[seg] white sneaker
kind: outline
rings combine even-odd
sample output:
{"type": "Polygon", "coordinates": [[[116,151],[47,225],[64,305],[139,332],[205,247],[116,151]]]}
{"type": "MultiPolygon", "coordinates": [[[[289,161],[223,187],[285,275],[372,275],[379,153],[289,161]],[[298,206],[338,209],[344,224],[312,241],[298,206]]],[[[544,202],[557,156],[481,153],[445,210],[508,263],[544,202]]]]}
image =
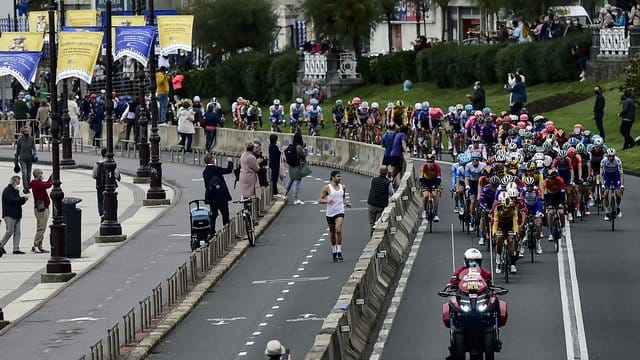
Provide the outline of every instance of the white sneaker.
{"type": "Polygon", "coordinates": [[[510,268],[510,272],[515,274],[517,271],[517,269],[515,265],[511,265],[510,268]]]}
{"type": "Polygon", "coordinates": [[[582,217],[581,213],[578,209],[576,212],[576,216],[579,218],[582,217]]]}
{"type": "Polygon", "coordinates": [[[306,203],[303,201],[298,199],[294,201],[294,204],[299,205],[303,205],[306,203]]]}
{"type": "Polygon", "coordinates": [[[470,226],[470,230],[471,232],[475,231],[475,227],[472,223],[470,226]]]}
{"type": "Polygon", "coordinates": [[[480,237],[478,243],[478,245],[483,245],[485,244],[485,240],[484,237],[480,237]]]}
{"type": "Polygon", "coordinates": [[[573,217],[571,213],[568,213],[567,218],[568,216],[568,221],[573,221],[573,217]]]}
{"type": "Polygon", "coordinates": [[[604,216],[604,220],[606,221],[610,221],[610,219],[608,215],[609,214],[605,214],[604,216]]]}
{"type": "Polygon", "coordinates": [[[595,202],[593,198],[591,198],[589,202],[589,206],[595,206],[595,202]]]}
{"type": "Polygon", "coordinates": [[[589,209],[585,209],[585,215],[589,216],[591,213],[589,209]]]}
{"type": "Polygon", "coordinates": [[[585,75],[585,71],[582,71],[579,76],[580,78],[584,78],[586,74],[585,75]]]}
{"type": "Polygon", "coordinates": [[[521,258],[525,257],[524,256],[524,250],[521,248],[518,253],[518,256],[521,258]]]}
{"type": "MultiPolygon", "coordinates": [[[[448,149],[450,152],[453,148],[453,147],[452,145],[448,145],[448,149]]],[[[444,149],[444,145],[442,143],[441,145],[441,149],[444,149]]]]}
{"type": "Polygon", "coordinates": [[[496,254],[496,264],[497,266],[501,265],[502,261],[501,263],[501,258],[499,254],[496,254]]]}
{"type": "Polygon", "coordinates": [[[458,213],[458,210],[459,212],[457,205],[455,208],[454,206],[453,213],[458,213]]]}
{"type": "Polygon", "coordinates": [[[440,219],[439,218],[436,214],[433,218],[434,223],[435,222],[439,222],[440,219]]]}
{"type": "Polygon", "coordinates": [[[561,232],[563,237],[567,236],[566,235],[566,227],[562,227],[561,232]]]}
{"type": "Polygon", "coordinates": [[[426,210],[423,210],[422,213],[422,218],[425,219],[426,219],[427,215],[426,214],[426,210]]]}
{"type": "Polygon", "coordinates": [[[618,210],[617,217],[620,218],[622,217],[622,213],[620,208],[616,209],[618,210]]]}
{"type": "Polygon", "coordinates": [[[536,253],[538,254],[542,254],[543,251],[542,250],[541,244],[540,240],[537,240],[536,245],[536,253]]]}
{"type": "Polygon", "coordinates": [[[501,266],[497,266],[495,270],[497,274],[500,274],[502,271],[500,267],[501,266]]]}
{"type": "Polygon", "coordinates": [[[460,216],[464,215],[465,210],[464,207],[460,207],[458,210],[459,215],[462,215],[460,216]]]}
{"type": "Polygon", "coordinates": [[[553,234],[549,234],[548,239],[548,241],[552,242],[553,240],[554,242],[553,234]]]}
{"type": "Polygon", "coordinates": [[[413,153],[414,156],[417,155],[417,150],[415,149],[414,148],[413,153]]]}

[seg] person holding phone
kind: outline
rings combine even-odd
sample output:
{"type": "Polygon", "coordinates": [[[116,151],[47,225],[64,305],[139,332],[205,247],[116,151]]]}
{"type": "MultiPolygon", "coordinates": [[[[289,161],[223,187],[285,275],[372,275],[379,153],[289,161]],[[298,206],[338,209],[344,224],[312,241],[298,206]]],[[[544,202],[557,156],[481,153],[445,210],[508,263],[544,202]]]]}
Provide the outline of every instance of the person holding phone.
{"type": "Polygon", "coordinates": [[[34,242],[31,251],[34,253],[48,253],[49,251],[44,249],[42,246],[44,234],[47,226],[49,215],[50,198],[47,190],[52,187],[53,180],[51,174],[46,182],[44,180],[43,171],[40,169],[33,169],[33,179],[30,183],[30,188],[32,191],[34,199],[34,213],[36,220],[36,232],[34,238],[34,242]]]}

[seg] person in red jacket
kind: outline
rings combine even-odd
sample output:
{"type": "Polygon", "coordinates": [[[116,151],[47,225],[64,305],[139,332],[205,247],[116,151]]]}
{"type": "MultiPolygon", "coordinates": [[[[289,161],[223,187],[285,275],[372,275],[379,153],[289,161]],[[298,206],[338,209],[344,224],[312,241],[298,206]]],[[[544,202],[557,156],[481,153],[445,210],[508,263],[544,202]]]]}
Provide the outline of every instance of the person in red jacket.
{"type": "Polygon", "coordinates": [[[48,253],[49,251],[44,249],[42,246],[44,234],[47,226],[49,215],[50,198],[47,190],[52,187],[52,176],[50,175],[47,181],[43,181],[43,171],[40,169],[33,169],[33,179],[31,181],[29,186],[32,190],[34,201],[34,212],[36,220],[36,233],[34,237],[34,243],[31,249],[32,253],[48,253]]]}

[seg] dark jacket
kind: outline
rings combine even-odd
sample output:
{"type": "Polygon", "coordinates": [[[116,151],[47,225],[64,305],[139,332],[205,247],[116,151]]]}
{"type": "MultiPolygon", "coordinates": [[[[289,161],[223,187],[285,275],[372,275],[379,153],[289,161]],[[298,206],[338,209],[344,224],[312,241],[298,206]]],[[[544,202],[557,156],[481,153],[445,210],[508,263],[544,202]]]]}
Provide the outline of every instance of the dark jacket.
{"type": "Polygon", "coordinates": [[[473,107],[474,110],[482,110],[486,107],[485,92],[483,88],[479,87],[480,88],[476,89],[474,94],[471,100],[473,107]]]}
{"type": "Polygon", "coordinates": [[[203,171],[203,176],[205,188],[205,199],[209,204],[213,204],[231,201],[232,198],[225,180],[224,177],[225,174],[231,174],[233,170],[233,162],[229,161],[226,168],[221,167],[213,164],[208,164],[203,171]],[[216,191],[211,190],[210,184],[213,182],[215,177],[219,178],[218,182],[222,187],[216,191]]]}
{"type": "Polygon", "coordinates": [[[628,97],[623,100],[622,105],[622,109],[619,115],[623,120],[635,121],[635,104],[632,98],[628,97]]]}
{"type": "Polygon", "coordinates": [[[18,160],[21,160],[30,163],[32,159],[33,154],[35,154],[36,150],[34,138],[30,135],[29,137],[25,137],[24,135],[20,135],[16,142],[16,152],[18,160]]]}
{"type": "Polygon", "coordinates": [[[9,217],[16,219],[22,218],[22,207],[27,201],[26,197],[21,197],[18,189],[9,184],[5,188],[2,193],[2,218],[9,217]]]}
{"type": "Polygon", "coordinates": [[[222,126],[219,115],[215,112],[210,112],[208,111],[204,113],[205,130],[214,130],[218,127],[222,126]]]}
{"type": "Polygon", "coordinates": [[[279,148],[277,144],[270,144],[269,147],[269,167],[273,174],[273,172],[278,173],[279,171],[280,165],[281,153],[279,148]]]}
{"type": "Polygon", "coordinates": [[[605,99],[603,95],[600,93],[596,95],[593,111],[594,113],[594,119],[598,119],[601,120],[604,116],[605,103],[605,99]]]}
{"type": "Polygon", "coordinates": [[[388,203],[389,196],[391,195],[390,187],[391,181],[386,177],[381,175],[373,178],[372,180],[367,202],[370,205],[375,206],[379,208],[383,208],[387,207],[388,203]]]}
{"type": "Polygon", "coordinates": [[[508,87],[507,86],[506,91],[512,93],[511,100],[512,103],[519,103],[524,104],[527,102],[527,98],[525,84],[521,82],[516,82],[514,86],[512,87],[508,87]]]}

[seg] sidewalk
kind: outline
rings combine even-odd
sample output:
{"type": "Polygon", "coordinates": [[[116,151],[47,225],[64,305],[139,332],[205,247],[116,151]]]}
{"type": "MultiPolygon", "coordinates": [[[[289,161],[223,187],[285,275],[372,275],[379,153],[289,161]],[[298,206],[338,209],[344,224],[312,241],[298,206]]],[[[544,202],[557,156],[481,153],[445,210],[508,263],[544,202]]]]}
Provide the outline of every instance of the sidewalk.
{"type": "MultiPolygon", "coordinates": [[[[12,238],[5,245],[7,252],[0,260],[0,275],[3,279],[0,288],[0,306],[3,310],[6,320],[13,322],[31,311],[48,298],[64,287],[66,283],[40,284],[40,274],[44,273],[50,254],[35,254],[31,252],[36,222],[34,215],[33,195],[23,207],[23,216],[21,224],[21,241],[20,246],[25,255],[12,255],[12,238]]],[[[91,170],[78,168],[62,170],[62,188],[66,197],[74,197],[83,199],[76,206],[82,210],[82,227],[81,231],[82,245],[82,258],[70,259],[76,278],[88,271],[113,250],[121,245],[121,243],[104,244],[94,244],[94,238],[99,232],[100,225],[97,210],[97,201],[95,183],[91,176],[91,170]]],[[[121,222],[123,233],[131,235],[139,231],[142,227],[155,219],[163,212],[165,207],[157,207],[145,208],[141,206],[141,201],[144,197],[147,186],[133,184],[133,178],[124,174],[118,188],[118,217],[121,222]]],[[[0,188],[4,188],[13,174],[13,163],[1,162],[0,167],[0,188]]],[[[34,164],[34,168],[42,168],[46,180],[52,170],[50,166],[42,164],[34,164]]],[[[47,227],[44,239],[44,248],[50,251],[49,238],[49,228],[47,227]]],[[[173,199],[173,191],[167,187],[169,199],[173,199]]],[[[1,224],[0,229],[1,236],[5,234],[5,225],[1,224]]],[[[51,213],[48,225],[51,225],[51,213]]]]}

